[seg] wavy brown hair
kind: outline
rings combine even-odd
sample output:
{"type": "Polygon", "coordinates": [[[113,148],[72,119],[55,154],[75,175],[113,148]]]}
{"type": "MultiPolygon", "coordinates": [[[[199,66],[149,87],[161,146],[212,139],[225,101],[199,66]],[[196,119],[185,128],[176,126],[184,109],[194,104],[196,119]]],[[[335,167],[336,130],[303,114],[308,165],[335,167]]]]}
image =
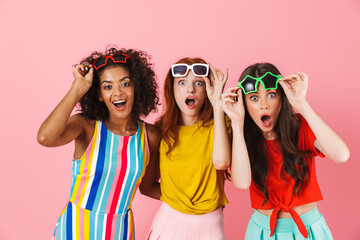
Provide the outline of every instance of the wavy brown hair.
{"type": "Polygon", "coordinates": [[[132,115],[136,120],[143,116],[147,116],[152,111],[156,111],[156,108],[159,103],[159,100],[157,92],[157,85],[155,79],[155,74],[152,68],[152,64],[150,61],[151,57],[145,51],[130,49],[119,49],[115,47],[111,47],[104,52],[94,52],[89,56],[81,60],[80,64],[89,65],[93,63],[96,60],[104,56],[113,55],[125,54],[130,56],[126,63],[114,63],[109,58],[107,65],[97,70],[94,69],[94,73],[92,85],[82,98],[80,100],[81,114],[88,118],[95,120],[104,120],[108,118],[109,112],[104,102],[99,100],[98,96],[100,84],[100,76],[105,69],[117,65],[125,67],[130,72],[130,79],[134,85],[134,103],[132,111],[132,115]]]}
{"type": "MultiPolygon", "coordinates": [[[[165,78],[164,89],[164,105],[163,112],[156,124],[161,130],[161,135],[164,140],[169,148],[168,154],[174,149],[177,143],[178,139],[178,127],[177,127],[180,122],[180,110],[175,100],[173,86],[174,88],[174,78],[172,75],[170,68],[165,78]]],[[[200,119],[203,120],[203,126],[206,126],[209,120],[213,119],[213,109],[210,101],[207,97],[200,111],[200,119]]],[[[199,58],[183,58],[175,63],[185,63],[189,65],[196,63],[206,63],[203,59],[199,58]]]]}
{"type": "MultiPolygon", "coordinates": [[[[274,127],[280,145],[283,161],[281,174],[283,178],[285,172],[296,181],[295,182],[293,193],[298,195],[304,185],[308,181],[309,173],[309,167],[306,158],[311,159],[309,155],[310,151],[303,151],[298,148],[300,118],[294,112],[281,86],[278,89],[281,95],[282,106],[279,115],[278,121],[274,127]]],[[[252,178],[254,182],[259,189],[265,196],[264,205],[269,199],[268,189],[266,185],[269,168],[268,167],[266,152],[266,141],[260,129],[252,119],[247,110],[245,110],[244,134],[251,165],[252,174],[252,178]]],[[[268,63],[256,63],[246,68],[240,76],[239,81],[241,81],[247,75],[254,77],[262,77],[266,72],[270,72],[276,75],[281,75],[279,70],[272,64],[268,63]]],[[[245,96],[243,94],[243,100],[245,108],[246,109],[245,96]]]]}

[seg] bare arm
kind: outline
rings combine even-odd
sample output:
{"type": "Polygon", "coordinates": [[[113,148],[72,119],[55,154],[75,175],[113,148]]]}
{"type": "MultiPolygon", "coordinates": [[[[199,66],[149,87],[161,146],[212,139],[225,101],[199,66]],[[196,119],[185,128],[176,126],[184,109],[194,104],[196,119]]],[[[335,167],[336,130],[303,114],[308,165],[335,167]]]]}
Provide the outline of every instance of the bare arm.
{"type": "Polygon", "coordinates": [[[236,187],[242,189],[246,189],[250,187],[251,181],[251,169],[249,157],[244,136],[244,122],[245,110],[243,105],[241,88],[235,87],[231,87],[225,91],[222,95],[222,106],[226,114],[230,117],[233,131],[232,149],[231,172],[231,177],[233,182],[236,187]],[[238,98],[238,101],[235,99],[238,98]]]}
{"type": "Polygon", "coordinates": [[[86,75],[81,69],[84,66],[78,65],[74,70],[74,74],[75,80],[69,91],[61,101],[50,114],[42,124],[38,130],[37,139],[40,144],[49,147],[54,147],[63,145],[69,143],[83,133],[84,129],[84,119],[78,115],[70,117],[70,115],[73,109],[82,96],[85,94],[90,87],[92,83],[93,71],[92,67],[86,75]]]}
{"type": "Polygon", "coordinates": [[[139,187],[141,193],[149,197],[160,200],[161,194],[159,179],[160,175],[159,168],[159,148],[160,136],[160,132],[154,125],[147,124],[148,142],[149,142],[150,158],[148,165],[147,165],[145,174],[139,187]]]}
{"type": "Polygon", "coordinates": [[[221,96],[223,89],[228,77],[228,72],[224,75],[221,71],[210,65],[211,72],[210,75],[210,80],[206,77],[202,77],[205,81],[207,94],[210,101],[212,103],[214,116],[214,127],[213,160],[214,167],[218,170],[224,170],[230,167],[231,161],[231,153],[230,142],[227,130],[224,111],[222,110],[221,103],[221,96]]]}
{"type": "Polygon", "coordinates": [[[322,152],[326,157],[333,161],[337,163],[342,163],[347,161],[350,155],[350,151],[344,141],[317,115],[310,105],[306,99],[306,95],[308,86],[308,77],[304,72],[299,72],[296,74],[292,74],[286,77],[283,77],[279,82],[283,88],[288,99],[290,103],[294,108],[298,112],[303,116],[308,123],[310,127],[314,133],[317,139],[314,144],[316,148],[322,152]]]}

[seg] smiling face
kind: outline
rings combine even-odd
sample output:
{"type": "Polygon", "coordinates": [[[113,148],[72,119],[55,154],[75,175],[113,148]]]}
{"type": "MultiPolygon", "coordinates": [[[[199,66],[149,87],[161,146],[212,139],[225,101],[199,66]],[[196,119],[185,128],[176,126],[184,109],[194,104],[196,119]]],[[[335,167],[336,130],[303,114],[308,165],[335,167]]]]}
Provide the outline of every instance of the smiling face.
{"type": "Polygon", "coordinates": [[[131,114],[134,102],[134,86],[130,78],[130,74],[126,67],[115,65],[107,68],[101,73],[100,77],[100,81],[99,100],[104,102],[107,107],[109,111],[109,117],[124,118],[131,117],[131,114]]]}
{"type": "Polygon", "coordinates": [[[262,84],[259,84],[258,87],[257,92],[251,93],[245,95],[245,103],[249,114],[255,123],[262,131],[266,139],[276,139],[276,134],[274,130],[274,126],[276,125],[282,105],[281,93],[279,89],[264,90],[262,84]]]}
{"type": "Polygon", "coordinates": [[[180,110],[181,115],[182,123],[186,125],[193,124],[199,121],[200,114],[200,110],[205,102],[207,96],[206,93],[206,89],[205,82],[202,77],[195,77],[191,70],[185,77],[175,77],[173,81],[174,81],[173,85],[174,97],[177,104],[180,110]]]}

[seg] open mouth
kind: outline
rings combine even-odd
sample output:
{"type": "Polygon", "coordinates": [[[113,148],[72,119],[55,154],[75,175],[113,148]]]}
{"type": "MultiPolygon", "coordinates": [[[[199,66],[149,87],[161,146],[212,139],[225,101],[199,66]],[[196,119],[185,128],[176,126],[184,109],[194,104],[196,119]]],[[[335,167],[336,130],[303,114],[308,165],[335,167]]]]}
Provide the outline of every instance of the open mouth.
{"type": "Polygon", "coordinates": [[[190,97],[186,99],[185,102],[187,106],[192,107],[196,104],[196,103],[195,99],[194,99],[190,97]]]}
{"type": "Polygon", "coordinates": [[[261,118],[262,123],[263,121],[264,126],[269,126],[271,123],[271,116],[267,115],[263,115],[261,118]]]}
{"type": "Polygon", "coordinates": [[[127,102],[126,100],[118,100],[120,101],[115,101],[112,103],[116,106],[114,107],[120,108],[124,108],[127,102]]]}

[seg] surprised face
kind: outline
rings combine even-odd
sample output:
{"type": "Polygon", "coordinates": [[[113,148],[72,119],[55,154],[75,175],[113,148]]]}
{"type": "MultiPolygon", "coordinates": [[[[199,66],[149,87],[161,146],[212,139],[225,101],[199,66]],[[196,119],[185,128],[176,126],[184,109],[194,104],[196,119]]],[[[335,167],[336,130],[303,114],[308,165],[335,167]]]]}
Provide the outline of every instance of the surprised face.
{"type": "Polygon", "coordinates": [[[257,92],[250,93],[245,96],[245,103],[249,114],[253,120],[263,133],[266,139],[276,139],[276,134],[274,130],[274,126],[276,125],[282,105],[282,100],[281,93],[279,89],[264,90],[262,84],[259,84],[257,92]]]}
{"type": "Polygon", "coordinates": [[[197,77],[191,71],[184,77],[175,77],[173,86],[174,96],[176,103],[180,110],[181,118],[183,123],[188,121],[185,119],[191,119],[191,122],[198,122],[200,115],[200,111],[207,97],[206,88],[205,82],[202,77],[197,77]]]}

